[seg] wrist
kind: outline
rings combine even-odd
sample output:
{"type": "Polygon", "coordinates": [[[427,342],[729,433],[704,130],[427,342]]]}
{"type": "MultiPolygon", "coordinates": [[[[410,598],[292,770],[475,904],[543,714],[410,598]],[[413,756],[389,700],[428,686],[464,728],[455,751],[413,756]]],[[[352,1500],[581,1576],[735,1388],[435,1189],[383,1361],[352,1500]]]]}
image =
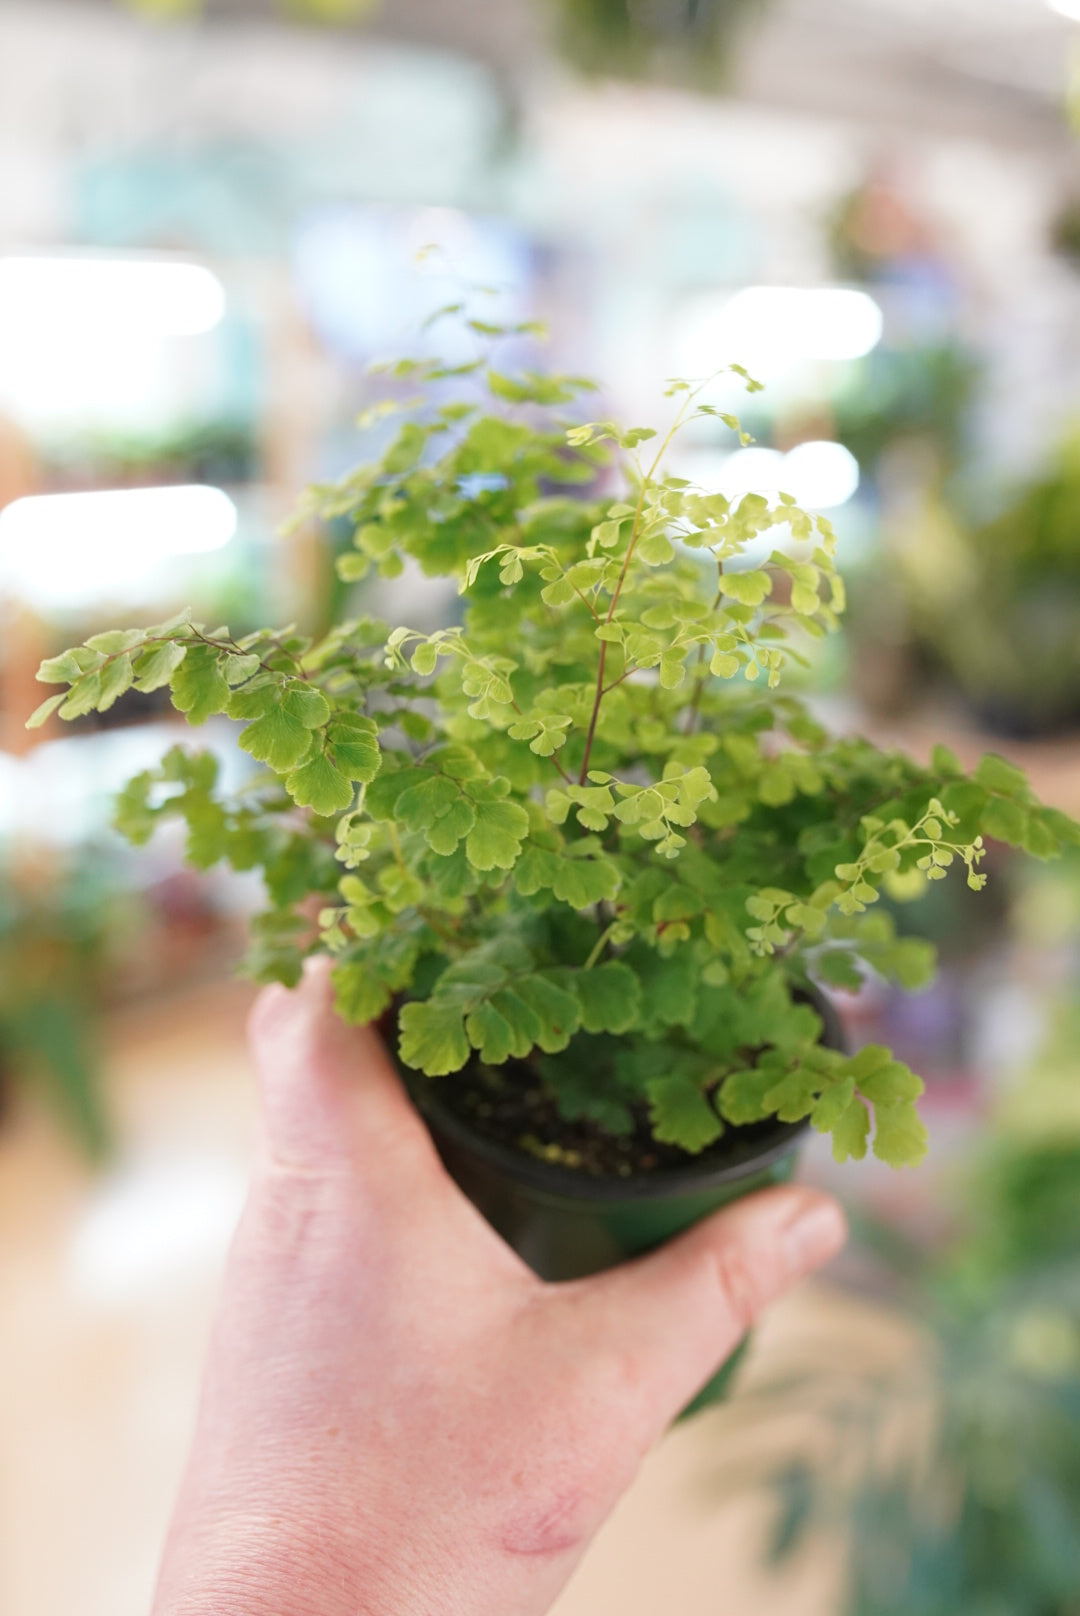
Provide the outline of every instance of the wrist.
{"type": "Polygon", "coordinates": [[[174,1530],[165,1551],[151,1616],[282,1616],[355,1616],[358,1609],[380,1616],[379,1606],[361,1601],[357,1569],[348,1547],[331,1531],[299,1531],[282,1517],[237,1517],[209,1526],[189,1526],[174,1530]]]}
{"type": "MultiPolygon", "coordinates": [[[[435,1555],[446,1562],[437,1576],[432,1573],[430,1536],[418,1520],[412,1533],[392,1534],[384,1520],[373,1543],[366,1541],[360,1521],[353,1532],[343,1533],[326,1518],[300,1523],[281,1515],[231,1517],[207,1527],[182,1524],[175,1528],[166,1547],[151,1616],[359,1616],[482,1616],[478,1598],[487,1579],[474,1558],[467,1568],[455,1554],[435,1555]]],[[[501,1600],[494,1608],[502,1616],[501,1600]]]]}

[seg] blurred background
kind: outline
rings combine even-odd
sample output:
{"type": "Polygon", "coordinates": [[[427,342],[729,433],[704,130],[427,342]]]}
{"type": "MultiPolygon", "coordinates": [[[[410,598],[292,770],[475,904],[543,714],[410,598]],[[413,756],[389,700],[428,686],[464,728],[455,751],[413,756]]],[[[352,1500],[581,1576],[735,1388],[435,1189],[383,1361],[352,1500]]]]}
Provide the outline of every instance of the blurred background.
{"type": "MultiPolygon", "coordinates": [[[[39,660],[111,624],[161,618],[186,605],[242,631],[264,621],[324,622],[340,603],[332,562],[345,534],[281,527],[304,482],[342,473],[378,441],[354,424],[370,393],[369,363],[411,341],[419,320],[467,281],[496,284],[511,307],[550,325],[552,362],[602,379],[606,412],[647,423],[663,378],[736,357],[769,383],[748,414],[752,448],[702,436],[680,449],[687,474],[730,493],[784,487],[834,519],[852,600],[847,625],[807,681],[829,722],[923,754],[942,739],[967,762],[991,748],[1022,764],[1047,802],[1080,813],[1080,145],[1071,120],[1080,0],[163,0],[0,0],[0,1609],[8,1616],[135,1616],[144,1610],[192,1415],[210,1307],[244,1187],[254,1108],[242,1039],[250,988],[230,975],[255,895],[244,879],[189,871],[167,835],[135,854],[109,830],[111,793],[163,751],[179,727],[166,701],[131,696],[107,714],[27,734],[39,660]]],[[[557,1609],[563,1615],[1076,1616],[1080,1606],[1080,863],[1041,866],[992,848],[986,893],[945,881],[896,912],[940,947],[939,983],[906,999],[872,982],[837,995],[853,1042],[885,1040],[927,1077],[933,1155],[917,1173],[848,1166],[839,1180],[859,1237],[833,1274],[780,1308],[761,1335],[735,1402],[680,1429],[655,1453],[557,1609]]],[[[379,610],[434,628],[451,603],[409,574],[380,588],[379,610]]],[[[828,1155],[812,1146],[806,1176],[837,1183],[828,1155]]],[[[229,759],[230,726],[222,720],[206,741],[229,759]]]]}

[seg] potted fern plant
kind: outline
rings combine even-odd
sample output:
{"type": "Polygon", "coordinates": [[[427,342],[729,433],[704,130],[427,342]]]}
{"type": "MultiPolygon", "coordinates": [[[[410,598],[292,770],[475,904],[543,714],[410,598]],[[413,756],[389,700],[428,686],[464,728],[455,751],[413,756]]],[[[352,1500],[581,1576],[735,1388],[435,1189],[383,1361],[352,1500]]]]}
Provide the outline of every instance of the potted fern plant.
{"type": "Polygon", "coordinates": [[[569,1278],[651,1246],[729,1198],[787,1175],[806,1127],[830,1133],[839,1160],[874,1153],[896,1167],[922,1157],[921,1081],[883,1047],[844,1053],[821,985],[853,986],[865,967],[916,988],[932,973],[932,949],[897,933],[876,902],[883,884],[916,868],[935,881],[957,865],[978,888],[984,836],[999,836],[1045,858],[1080,838],[1076,824],[1035,802],[1018,770],[989,756],[969,779],[943,747],[929,768],[856,739],[833,740],[781,681],[788,662],[835,626],[844,601],[831,526],[787,497],[726,499],[669,474],[664,457],[681,427],[719,411],[703,385],[672,381],[667,433],[580,420],[581,379],[498,368],[501,328],[472,321],[487,356],[462,368],[409,359],[388,368],[389,387],[421,387],[382,457],[305,497],[302,518],[349,519],[356,541],[339,565],[346,580],[401,574],[405,562],[458,583],[462,620],[432,633],[351,616],[315,642],[290,627],[233,637],[180,615],[155,627],[109,630],[43,664],[39,678],[62,686],[32,718],[71,717],[165,685],[192,725],[225,713],[241,725],[237,743],[261,768],[233,801],[218,794],[214,759],[178,746],[123,791],[118,828],[141,844],[167,816],[186,820],[190,860],[263,872],[269,906],[255,919],[248,969],[255,979],[297,983],[306,954],[330,952],[339,1012],[349,1022],[381,1021],[449,1166],[475,1202],[544,1276],[569,1278]]]}

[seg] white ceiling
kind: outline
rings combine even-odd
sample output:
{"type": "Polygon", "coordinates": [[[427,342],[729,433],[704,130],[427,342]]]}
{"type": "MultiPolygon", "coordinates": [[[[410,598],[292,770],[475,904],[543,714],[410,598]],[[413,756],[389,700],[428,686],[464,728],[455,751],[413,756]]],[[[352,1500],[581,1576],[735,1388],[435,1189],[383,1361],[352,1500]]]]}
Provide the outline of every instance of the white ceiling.
{"type": "MultiPolygon", "coordinates": [[[[1080,38],[1080,26],[1053,12],[1044,0],[762,0],[762,20],[747,29],[732,88],[747,99],[867,121],[1009,141],[1066,145],[1061,109],[1071,50],[1080,38]]],[[[383,0],[370,32],[400,42],[457,49],[495,66],[502,77],[519,87],[551,60],[544,47],[550,31],[546,0],[383,0]]],[[[209,21],[266,20],[274,16],[274,0],[204,0],[209,21]]],[[[121,0],[68,0],[76,8],[116,6],[121,0]]],[[[21,1],[0,0],[0,11],[21,1]]]]}

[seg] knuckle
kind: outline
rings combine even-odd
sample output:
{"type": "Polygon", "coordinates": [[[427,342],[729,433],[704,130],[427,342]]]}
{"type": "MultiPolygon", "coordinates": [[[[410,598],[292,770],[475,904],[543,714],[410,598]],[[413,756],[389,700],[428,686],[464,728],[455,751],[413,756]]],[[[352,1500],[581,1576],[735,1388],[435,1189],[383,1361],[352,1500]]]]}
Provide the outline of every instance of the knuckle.
{"type": "Polygon", "coordinates": [[[776,1290],[774,1264],[760,1253],[733,1242],[726,1242],[710,1252],[714,1281],[718,1288],[724,1309],[742,1330],[749,1326],[776,1290]]]}
{"type": "Polygon", "coordinates": [[[290,991],[277,982],[263,988],[255,1000],[248,1015],[247,1030],[249,1040],[253,1046],[258,1047],[267,1044],[280,1030],[283,1020],[288,1017],[291,1007],[290,991]]]}

